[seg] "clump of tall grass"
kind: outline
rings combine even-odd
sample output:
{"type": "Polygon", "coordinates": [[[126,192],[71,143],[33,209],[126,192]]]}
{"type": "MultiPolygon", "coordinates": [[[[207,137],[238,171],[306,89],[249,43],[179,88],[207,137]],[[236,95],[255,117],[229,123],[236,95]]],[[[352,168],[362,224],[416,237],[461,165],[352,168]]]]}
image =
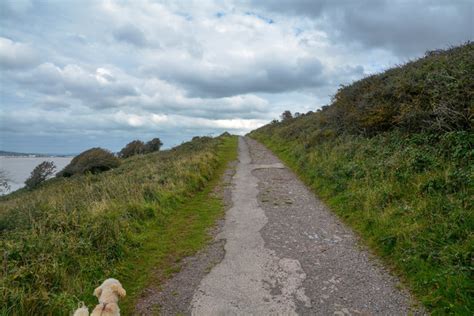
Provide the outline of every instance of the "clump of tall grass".
{"type": "Polygon", "coordinates": [[[140,235],[151,221],[165,227],[167,218],[179,204],[203,188],[213,176],[218,164],[218,150],[225,137],[215,138],[200,138],[170,150],[125,159],[118,168],[99,174],[88,173],[69,178],[57,178],[49,180],[36,190],[31,191],[21,190],[0,199],[0,237],[1,261],[0,297],[1,301],[0,314],[63,314],[75,307],[80,299],[90,303],[90,295],[97,281],[113,274],[116,264],[128,256],[141,244],[140,235]]]}

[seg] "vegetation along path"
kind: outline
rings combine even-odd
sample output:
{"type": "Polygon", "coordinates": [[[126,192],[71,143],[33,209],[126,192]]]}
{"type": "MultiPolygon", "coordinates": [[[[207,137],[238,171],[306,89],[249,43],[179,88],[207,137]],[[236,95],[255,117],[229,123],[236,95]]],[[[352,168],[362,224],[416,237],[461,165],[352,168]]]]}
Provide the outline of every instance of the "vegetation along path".
{"type": "Polygon", "coordinates": [[[358,246],[356,236],[335,217],[273,154],[257,141],[246,138],[239,138],[239,161],[232,182],[232,206],[227,212],[224,223],[212,247],[219,245],[225,248],[225,255],[220,257],[221,261],[210,269],[200,282],[187,282],[183,275],[193,275],[192,269],[201,271],[202,260],[190,259],[189,266],[179,273],[165,285],[163,292],[169,292],[172,287],[173,295],[160,296],[160,310],[162,314],[175,313],[202,315],[229,314],[309,314],[313,315],[386,314],[397,315],[423,312],[415,308],[410,295],[400,287],[397,279],[392,276],[365,250],[358,246]],[[176,297],[183,297],[183,292],[189,292],[189,284],[193,283],[194,295],[178,302],[176,297]]]}

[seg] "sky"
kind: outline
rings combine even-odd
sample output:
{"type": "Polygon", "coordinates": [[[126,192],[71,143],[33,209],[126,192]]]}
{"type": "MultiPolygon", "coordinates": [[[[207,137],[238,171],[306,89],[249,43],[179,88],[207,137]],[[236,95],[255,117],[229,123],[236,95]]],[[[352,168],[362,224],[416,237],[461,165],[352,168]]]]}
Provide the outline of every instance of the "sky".
{"type": "Polygon", "coordinates": [[[0,150],[46,153],[77,153],[92,147],[102,147],[116,152],[133,139],[148,140],[158,136],[168,149],[197,135],[216,136],[225,131],[242,135],[278,117],[285,110],[304,113],[330,103],[331,98],[340,86],[422,56],[429,50],[447,48],[473,39],[474,2],[466,0],[318,0],[212,1],[208,0],[170,1],[137,0],[133,1],[43,0],[0,0],[0,150]]]}

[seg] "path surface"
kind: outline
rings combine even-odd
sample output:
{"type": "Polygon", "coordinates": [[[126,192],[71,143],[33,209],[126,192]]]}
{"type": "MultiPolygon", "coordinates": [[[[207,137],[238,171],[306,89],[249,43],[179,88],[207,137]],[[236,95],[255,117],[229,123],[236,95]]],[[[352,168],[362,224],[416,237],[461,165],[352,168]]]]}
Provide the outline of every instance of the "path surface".
{"type": "MultiPolygon", "coordinates": [[[[193,297],[181,302],[181,306],[171,308],[166,300],[160,302],[161,314],[226,315],[259,315],[278,314],[291,315],[295,314],[308,315],[404,315],[418,312],[411,308],[412,304],[409,294],[399,288],[397,280],[389,275],[366,250],[358,246],[356,236],[338,220],[270,151],[252,139],[240,138],[239,143],[239,161],[232,182],[231,196],[233,205],[227,212],[225,220],[212,248],[219,244],[225,248],[225,256],[198,282],[194,282],[193,297]]],[[[189,288],[179,272],[170,282],[178,298],[182,291],[189,292],[189,288]]],[[[191,265],[183,271],[196,269],[191,265]]]]}

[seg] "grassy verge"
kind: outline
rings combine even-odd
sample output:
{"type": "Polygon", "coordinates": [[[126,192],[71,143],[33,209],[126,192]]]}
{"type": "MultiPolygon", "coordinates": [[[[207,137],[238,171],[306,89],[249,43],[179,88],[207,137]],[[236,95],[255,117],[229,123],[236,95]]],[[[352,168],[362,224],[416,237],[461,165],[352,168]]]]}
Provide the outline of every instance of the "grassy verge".
{"type": "Polygon", "coordinates": [[[275,124],[268,130],[260,129],[250,135],[265,144],[293,169],[331,208],[338,216],[355,229],[373,250],[384,259],[386,263],[398,272],[424,305],[435,314],[473,315],[474,309],[474,296],[473,265],[474,241],[473,181],[472,146],[474,138],[471,132],[453,132],[440,135],[424,134],[403,134],[395,131],[370,138],[359,136],[343,136],[309,147],[296,140],[291,141],[278,134],[279,127],[275,124]]]}
{"type": "Polygon", "coordinates": [[[223,214],[224,207],[221,199],[213,193],[230,162],[237,159],[237,137],[232,137],[220,146],[218,154],[218,165],[212,178],[206,185],[202,191],[198,192],[195,196],[178,206],[175,211],[166,219],[165,223],[150,223],[150,227],[146,229],[144,233],[136,237],[141,240],[142,246],[138,251],[134,251],[132,256],[118,267],[118,278],[123,281],[123,285],[127,290],[128,296],[121,304],[121,308],[125,315],[132,314],[138,296],[143,288],[148,285],[159,286],[165,278],[176,272],[176,263],[185,257],[189,256],[205,246],[210,237],[208,231],[223,214]]]}
{"type": "Polygon", "coordinates": [[[0,288],[0,314],[13,315],[62,315],[71,312],[80,300],[92,307],[97,299],[91,296],[92,291],[104,278],[114,276],[123,280],[131,295],[130,303],[141,286],[145,284],[149,268],[163,263],[165,258],[190,253],[203,244],[205,228],[212,222],[218,212],[218,202],[210,201],[208,209],[192,208],[193,199],[199,200],[200,192],[205,191],[225,165],[236,145],[235,137],[222,136],[217,138],[200,137],[171,150],[125,159],[119,168],[96,175],[77,176],[67,179],[61,178],[48,181],[36,190],[30,191],[25,190],[0,198],[0,246],[2,250],[0,288]],[[128,273],[134,274],[127,278],[128,273]]]}

